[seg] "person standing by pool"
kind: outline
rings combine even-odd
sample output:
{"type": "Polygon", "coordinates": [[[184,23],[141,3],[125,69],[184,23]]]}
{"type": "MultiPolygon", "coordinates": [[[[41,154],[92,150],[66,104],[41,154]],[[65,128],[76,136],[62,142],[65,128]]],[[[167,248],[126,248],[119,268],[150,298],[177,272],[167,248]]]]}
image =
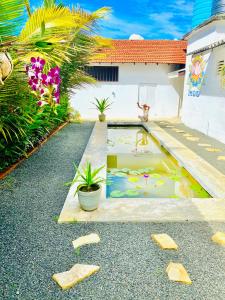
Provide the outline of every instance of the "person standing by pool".
{"type": "Polygon", "coordinates": [[[143,113],[143,116],[139,116],[140,120],[143,122],[148,122],[149,113],[150,109],[150,106],[146,104],[141,105],[139,104],[141,103],[137,102],[138,107],[141,109],[142,109],[143,113]]]}

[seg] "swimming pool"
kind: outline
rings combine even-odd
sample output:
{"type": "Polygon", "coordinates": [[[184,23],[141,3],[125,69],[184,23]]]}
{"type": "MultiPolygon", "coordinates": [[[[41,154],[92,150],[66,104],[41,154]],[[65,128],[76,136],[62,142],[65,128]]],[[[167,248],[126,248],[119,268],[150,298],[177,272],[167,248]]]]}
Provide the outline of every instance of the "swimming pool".
{"type": "Polygon", "coordinates": [[[106,184],[107,198],[175,198],[179,199],[186,198],[208,198],[212,197],[207,192],[184,168],[180,167],[174,158],[141,126],[108,126],[107,154],[107,180],[106,184]]]}

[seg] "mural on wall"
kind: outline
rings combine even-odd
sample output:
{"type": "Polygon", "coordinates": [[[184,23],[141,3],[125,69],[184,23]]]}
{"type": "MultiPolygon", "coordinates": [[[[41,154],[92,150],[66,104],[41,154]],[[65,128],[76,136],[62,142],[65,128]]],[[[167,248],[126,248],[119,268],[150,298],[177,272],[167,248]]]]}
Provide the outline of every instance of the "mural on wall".
{"type": "Polygon", "coordinates": [[[187,84],[189,85],[188,94],[188,96],[199,97],[201,92],[201,88],[204,82],[207,64],[208,62],[208,58],[210,57],[203,57],[202,55],[198,55],[192,58],[192,62],[189,68],[189,73],[188,80],[187,84]]]}

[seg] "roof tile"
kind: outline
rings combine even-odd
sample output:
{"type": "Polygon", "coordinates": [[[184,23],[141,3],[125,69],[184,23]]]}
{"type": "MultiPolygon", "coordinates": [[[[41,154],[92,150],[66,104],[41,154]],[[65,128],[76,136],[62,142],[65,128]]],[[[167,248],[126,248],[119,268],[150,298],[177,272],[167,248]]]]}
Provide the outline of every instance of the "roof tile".
{"type": "Polygon", "coordinates": [[[100,63],[157,63],[168,64],[166,63],[175,64],[185,64],[186,60],[186,54],[187,42],[182,40],[183,41],[167,40],[112,40],[112,47],[105,49],[101,51],[102,56],[94,61],[100,63]]]}

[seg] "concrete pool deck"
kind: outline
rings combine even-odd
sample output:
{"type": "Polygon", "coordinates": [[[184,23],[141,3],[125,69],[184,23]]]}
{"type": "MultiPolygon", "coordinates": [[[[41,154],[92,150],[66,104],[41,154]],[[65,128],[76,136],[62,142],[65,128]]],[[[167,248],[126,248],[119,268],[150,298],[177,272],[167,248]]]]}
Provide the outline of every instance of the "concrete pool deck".
{"type": "Polygon", "coordinates": [[[173,120],[155,121],[155,123],[165,131],[183,144],[191,150],[200,156],[205,160],[212,165],[222,173],[225,175],[225,145],[217,140],[202,133],[196,130],[190,128],[186,126],[178,119],[173,120]],[[210,152],[206,150],[210,147],[221,150],[218,152],[210,152]],[[199,140],[191,140],[184,134],[188,134],[193,137],[197,137],[199,140]],[[209,145],[207,146],[204,145],[209,145]]]}
{"type": "MultiPolygon", "coordinates": [[[[71,187],[60,215],[58,223],[67,223],[72,221],[89,222],[126,222],[124,221],[143,222],[186,221],[224,221],[225,217],[225,175],[182,143],[173,137],[155,123],[152,122],[145,124],[139,122],[131,123],[126,123],[126,125],[137,125],[144,126],[160,143],[165,148],[176,158],[180,165],[187,169],[196,180],[210,193],[213,198],[205,199],[153,199],[155,198],[145,199],[140,198],[134,199],[129,198],[117,199],[106,199],[106,186],[103,185],[99,208],[93,212],[86,212],[80,209],[77,196],[73,196],[77,185],[71,187]]],[[[105,164],[105,167],[101,173],[102,177],[106,178],[107,141],[107,124],[97,122],[94,128],[80,164],[82,167],[89,159],[95,168],[105,164]]],[[[111,122],[112,125],[119,125],[122,123],[111,122]]]]}

